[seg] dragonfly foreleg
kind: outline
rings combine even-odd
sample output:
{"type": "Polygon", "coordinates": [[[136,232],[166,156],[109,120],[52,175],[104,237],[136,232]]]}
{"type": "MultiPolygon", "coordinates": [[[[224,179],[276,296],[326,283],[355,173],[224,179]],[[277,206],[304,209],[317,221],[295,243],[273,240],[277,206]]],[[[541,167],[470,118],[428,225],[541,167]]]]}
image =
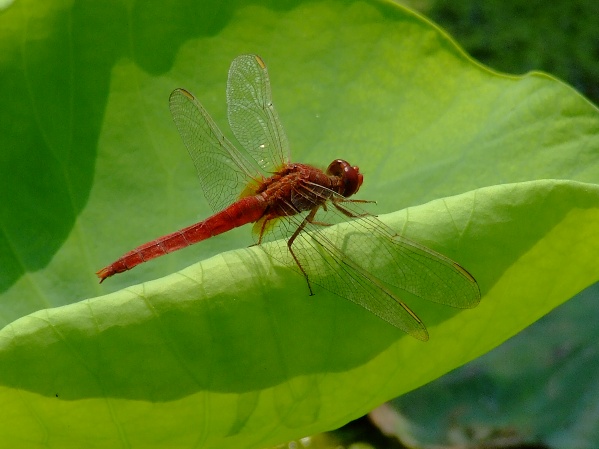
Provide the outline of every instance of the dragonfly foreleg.
{"type": "Polygon", "coordinates": [[[332,224],[333,223],[329,223],[317,221],[310,221],[310,224],[321,226],[331,226],[332,224]]]}
{"type": "Polygon", "coordinates": [[[336,197],[333,201],[333,202],[340,203],[368,203],[377,204],[377,201],[373,200],[353,199],[346,198],[340,197],[342,198],[336,197]]]}
{"type": "Polygon", "coordinates": [[[371,203],[375,203],[375,201],[359,200],[346,200],[344,201],[334,201],[332,202],[335,207],[336,208],[342,213],[346,216],[350,218],[360,218],[370,216],[373,214],[366,213],[360,214],[356,214],[347,209],[340,205],[341,202],[350,202],[371,203]]]}

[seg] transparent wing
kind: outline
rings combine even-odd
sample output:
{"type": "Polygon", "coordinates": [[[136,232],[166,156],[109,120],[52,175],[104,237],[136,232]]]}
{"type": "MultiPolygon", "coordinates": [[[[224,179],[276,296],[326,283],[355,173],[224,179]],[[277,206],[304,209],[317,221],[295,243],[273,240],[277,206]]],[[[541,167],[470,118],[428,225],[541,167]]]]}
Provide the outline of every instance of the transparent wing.
{"type": "Polygon", "coordinates": [[[256,169],[252,169],[251,163],[228,141],[204,108],[192,94],[183,89],[175,89],[170,96],[169,103],[173,119],[198,173],[204,194],[211,207],[215,211],[220,211],[240,197],[240,193],[252,182],[256,180],[256,169]]]}
{"type": "Polygon", "coordinates": [[[264,62],[258,55],[241,55],[232,62],[229,73],[227,88],[228,119],[232,130],[236,138],[262,169],[268,173],[273,173],[285,164],[290,162],[288,141],[272,101],[270,84],[266,66],[264,62]]]}
{"type": "MultiPolygon", "coordinates": [[[[292,244],[293,251],[312,283],[316,284],[363,307],[394,326],[421,340],[428,340],[428,334],[423,323],[399,297],[386,286],[392,285],[426,300],[459,308],[472,308],[480,302],[480,291],[474,278],[456,262],[430,249],[398,235],[374,216],[367,214],[358,204],[329,191],[327,195],[332,199],[327,205],[327,209],[316,215],[315,220],[318,224],[308,224],[292,244]],[[343,240],[321,223],[336,223],[349,220],[346,213],[362,217],[351,220],[341,225],[349,228],[343,240]],[[334,206],[333,200],[343,211],[334,206]]],[[[279,219],[272,229],[272,238],[287,237],[299,226],[306,214],[279,219]]],[[[294,265],[285,240],[277,240],[262,247],[273,257],[289,265],[294,265]]],[[[315,192],[308,192],[311,197],[315,192]]]]}

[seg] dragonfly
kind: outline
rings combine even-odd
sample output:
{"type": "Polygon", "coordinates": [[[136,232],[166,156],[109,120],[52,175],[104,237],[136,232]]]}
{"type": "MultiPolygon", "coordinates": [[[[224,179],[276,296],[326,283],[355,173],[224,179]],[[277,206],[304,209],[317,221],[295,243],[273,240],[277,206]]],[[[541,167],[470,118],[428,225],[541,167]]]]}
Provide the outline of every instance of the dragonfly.
{"type": "Polygon", "coordinates": [[[400,235],[366,210],[362,204],[372,202],[351,197],[359,191],[365,178],[358,167],[337,158],[324,170],[305,164],[292,162],[288,140],[272,100],[270,82],[266,64],[258,55],[241,55],[234,59],[229,69],[226,94],[229,123],[234,136],[246,152],[241,152],[227,139],[202,105],[189,91],[180,88],[171,92],[169,104],[174,122],[197,170],[204,195],[215,213],[207,219],[137,247],[96,273],[101,282],[113,275],[127,271],[142,263],[249,223],[254,223],[253,232],[257,244],[276,260],[284,260],[305,278],[310,296],[314,294],[314,283],[362,307],[393,326],[420,340],[429,340],[428,332],[423,322],[398,295],[392,286],[426,300],[458,308],[473,308],[480,302],[480,290],[474,277],[454,260],[400,235]],[[331,224],[346,225],[352,238],[340,241],[331,230],[331,224]],[[386,269],[372,270],[373,263],[386,269]]]}

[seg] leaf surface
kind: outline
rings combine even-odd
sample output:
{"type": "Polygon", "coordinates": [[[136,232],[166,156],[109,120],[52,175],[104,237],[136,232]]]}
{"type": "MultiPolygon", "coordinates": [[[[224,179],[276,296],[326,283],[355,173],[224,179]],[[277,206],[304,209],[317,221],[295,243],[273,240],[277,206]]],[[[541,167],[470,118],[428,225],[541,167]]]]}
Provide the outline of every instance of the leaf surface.
{"type": "Polygon", "coordinates": [[[414,388],[489,350],[598,279],[596,266],[599,121],[596,108],[569,87],[547,75],[506,76],[492,72],[469,59],[442,31],[416,14],[384,2],[278,2],[270,4],[203,2],[156,4],[32,2],[19,1],[0,14],[1,149],[0,271],[0,392],[4,412],[0,414],[0,433],[7,444],[52,447],[153,447],[168,441],[170,447],[263,446],[341,425],[386,400],[414,388]],[[323,290],[308,298],[303,278],[267,258],[259,248],[239,249],[253,243],[245,227],[141,266],[98,286],[93,273],[135,246],[200,220],[209,213],[192,165],[169,117],[167,99],[173,88],[184,87],[194,93],[230,138],[225,111],[226,74],[233,57],[245,53],[259,53],[268,64],[275,103],[290,142],[293,160],[325,167],[338,156],[360,166],[365,178],[360,198],[377,200],[380,214],[400,210],[384,219],[403,234],[458,261],[476,276],[484,297],[477,310],[461,311],[409,299],[432,335],[427,344],[410,339],[353,304],[323,290]]]}

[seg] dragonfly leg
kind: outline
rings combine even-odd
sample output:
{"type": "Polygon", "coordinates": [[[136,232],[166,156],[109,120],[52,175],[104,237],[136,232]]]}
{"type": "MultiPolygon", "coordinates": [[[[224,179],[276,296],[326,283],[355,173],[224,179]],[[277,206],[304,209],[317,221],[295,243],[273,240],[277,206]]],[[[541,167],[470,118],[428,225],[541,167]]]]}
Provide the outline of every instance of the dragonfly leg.
{"type": "Polygon", "coordinates": [[[268,219],[264,219],[260,228],[259,234],[258,241],[256,244],[256,245],[260,245],[262,241],[263,236],[268,222],[268,219]]]}
{"type": "Polygon", "coordinates": [[[341,197],[337,197],[333,199],[334,202],[343,203],[348,203],[346,202],[353,203],[370,203],[377,204],[377,200],[371,200],[357,199],[341,197]]]}
{"type": "MultiPolygon", "coordinates": [[[[333,201],[333,205],[342,213],[348,217],[351,218],[359,218],[368,216],[372,215],[368,213],[360,214],[355,214],[345,208],[339,204],[342,201],[333,201]]],[[[371,203],[375,203],[375,201],[359,200],[348,200],[342,202],[350,202],[371,203]]]]}
{"type": "Polygon", "coordinates": [[[293,258],[304,277],[307,283],[310,292],[310,296],[314,295],[308,275],[302,266],[299,260],[295,254],[292,248],[293,243],[299,234],[305,228],[306,224],[311,223],[320,206],[315,206],[310,212],[304,219],[292,235],[287,242],[288,249],[293,258]]]}
{"type": "Polygon", "coordinates": [[[258,241],[248,246],[251,247],[261,245],[263,238],[264,234],[266,233],[269,221],[277,217],[271,217],[270,215],[266,215],[255,222],[253,229],[253,233],[258,235],[258,241]]]}
{"type": "MultiPolygon", "coordinates": [[[[310,223],[315,225],[322,226],[331,226],[332,224],[333,223],[329,223],[323,222],[310,220],[310,223]]],[[[320,205],[325,212],[328,211],[327,204],[326,202],[325,202],[320,205]]]]}
{"type": "MultiPolygon", "coordinates": [[[[308,285],[310,296],[314,295],[308,276],[292,248],[293,243],[299,234],[305,227],[307,223],[312,223],[312,220],[318,210],[316,206],[302,222],[288,240],[287,243],[288,249],[295,262],[305,279],[308,285]]],[[[258,242],[251,246],[261,245],[263,237],[267,229],[269,221],[278,217],[265,216],[259,224],[258,237],[258,242]]],[[[329,225],[324,223],[323,223],[323,225],[329,225]]]]}

